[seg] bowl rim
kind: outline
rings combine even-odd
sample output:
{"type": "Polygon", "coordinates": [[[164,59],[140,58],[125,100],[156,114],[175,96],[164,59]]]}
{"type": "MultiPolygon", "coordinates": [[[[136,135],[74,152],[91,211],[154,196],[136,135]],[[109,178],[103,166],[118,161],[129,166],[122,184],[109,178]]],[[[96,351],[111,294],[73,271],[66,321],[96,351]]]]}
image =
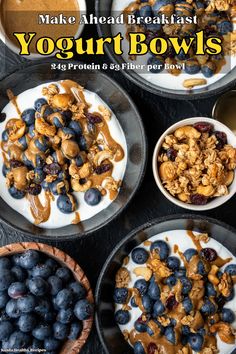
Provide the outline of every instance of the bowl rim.
{"type": "MultiPolygon", "coordinates": [[[[50,242],[59,242],[70,241],[80,239],[92,235],[99,230],[106,226],[115,219],[126,209],[141,186],[145,175],[148,161],[148,142],[146,132],[141,116],[137,107],[133,100],[124,88],[112,78],[108,75],[101,71],[99,71],[99,75],[100,75],[112,83],[124,96],[130,104],[132,109],[135,113],[137,120],[139,126],[142,133],[142,145],[143,149],[139,175],[135,187],[131,192],[125,204],[118,210],[109,218],[104,220],[99,226],[95,227],[88,231],[84,231],[80,233],[76,232],[72,234],[64,236],[50,236],[50,242]]],[[[21,232],[27,237],[32,240],[32,238],[43,241],[48,240],[49,236],[42,234],[38,231],[32,235],[31,231],[27,231],[19,226],[14,225],[11,220],[7,220],[2,217],[0,212],[0,221],[4,224],[12,229],[17,232],[21,232]]],[[[29,66],[28,63],[25,64],[16,69],[10,74],[4,77],[1,82],[8,78],[12,78],[17,73],[25,70],[35,68],[37,71],[37,67],[43,65],[50,64],[51,62],[49,59],[44,61],[39,61],[35,62],[29,66]]],[[[83,71],[95,74],[98,73],[94,70],[83,70],[83,71]]],[[[77,63],[79,62],[71,61],[73,63],[77,63]]],[[[58,231],[63,228],[57,228],[58,231]]],[[[67,227],[71,225],[65,226],[67,227]]]]}
{"type": "MultiPolygon", "coordinates": [[[[38,251],[50,256],[51,258],[56,259],[58,263],[63,265],[70,269],[73,274],[76,281],[81,282],[87,291],[87,295],[86,298],[94,305],[94,299],[92,289],[89,281],[86,275],[83,270],[77,262],[70,256],[62,250],[50,245],[41,243],[33,242],[18,242],[5,245],[0,247],[0,257],[21,253],[30,249],[38,251]]],[[[63,345],[61,350],[59,354],[68,354],[79,353],[82,349],[84,345],[87,341],[89,336],[92,329],[94,318],[94,313],[91,318],[83,321],[83,329],[80,336],[77,340],[72,341],[68,339],[63,345]],[[70,344],[73,346],[69,349],[70,344]]]]}
{"type": "MultiPolygon", "coordinates": [[[[211,123],[227,132],[227,134],[231,136],[232,140],[235,139],[235,148],[236,146],[236,137],[234,133],[225,125],[219,121],[212,118],[202,117],[191,117],[179,121],[169,127],[161,136],[158,140],[155,147],[153,154],[152,163],[152,168],[155,181],[157,186],[162,193],[169,201],[178,206],[185,209],[195,211],[205,211],[214,209],[224,204],[228,201],[235,195],[236,191],[236,182],[233,186],[232,182],[233,189],[226,196],[218,197],[205,205],[201,206],[186,203],[179,200],[170,194],[164,187],[161,181],[159,176],[157,160],[158,154],[160,150],[162,142],[163,142],[165,137],[172,132],[177,128],[181,126],[188,125],[192,123],[195,123],[199,121],[203,121],[211,123]]],[[[233,177],[236,178],[236,175],[233,177]]]]}
{"type": "MultiPolygon", "coordinates": [[[[184,100],[192,100],[203,99],[223,92],[227,89],[234,88],[236,81],[236,67],[231,70],[225,75],[232,75],[232,71],[235,71],[235,76],[232,80],[220,87],[210,90],[209,89],[211,85],[208,86],[204,92],[189,93],[186,89],[186,93],[179,93],[169,92],[167,89],[159,87],[151,83],[146,80],[142,79],[142,77],[133,71],[130,71],[126,69],[120,70],[121,73],[134,84],[147,91],[153,94],[163,97],[171,99],[184,100]]],[[[109,45],[105,44],[105,50],[108,56],[112,62],[116,64],[120,64],[118,60],[115,55],[110,48],[109,45]]],[[[96,25],[99,37],[104,37],[103,24],[97,23],[96,25]]],[[[97,17],[101,17],[99,6],[101,0],[95,0],[95,12],[97,17]]],[[[178,92],[178,90],[175,91],[178,92]]]]}
{"type": "MultiPolygon", "coordinates": [[[[116,254],[123,245],[129,241],[138,233],[142,232],[147,229],[157,224],[160,224],[164,222],[176,220],[180,219],[187,220],[197,220],[217,225],[222,227],[231,232],[236,234],[236,228],[220,220],[210,217],[202,215],[196,214],[175,214],[169,215],[153,219],[137,227],[128,233],[128,235],[121,240],[115,247],[106,260],[103,266],[98,278],[97,283],[94,294],[95,300],[95,305],[98,310],[101,291],[101,285],[103,280],[104,274],[105,274],[110,263],[116,254]]],[[[96,311],[95,316],[95,323],[99,339],[106,353],[106,354],[110,354],[107,348],[105,339],[103,333],[101,329],[101,322],[99,314],[98,316],[99,311],[96,311]]]]}

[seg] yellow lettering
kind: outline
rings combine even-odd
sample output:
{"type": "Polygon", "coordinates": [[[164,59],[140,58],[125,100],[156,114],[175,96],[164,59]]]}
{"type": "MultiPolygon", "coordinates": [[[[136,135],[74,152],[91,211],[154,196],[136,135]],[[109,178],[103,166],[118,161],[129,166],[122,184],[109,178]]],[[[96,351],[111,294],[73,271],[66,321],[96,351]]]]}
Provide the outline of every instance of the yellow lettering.
{"type": "Polygon", "coordinates": [[[73,48],[74,42],[74,38],[72,37],[67,37],[65,38],[61,38],[57,40],[56,45],[60,52],[56,54],[56,57],[59,59],[69,59],[73,58],[74,54],[71,50],[73,48]]]}
{"type": "Polygon", "coordinates": [[[20,55],[28,55],[30,54],[29,50],[29,46],[32,41],[32,40],[35,36],[37,34],[33,32],[32,33],[28,33],[28,40],[26,40],[26,33],[14,33],[14,35],[17,39],[21,47],[20,55]]]}
{"type": "Polygon", "coordinates": [[[214,37],[207,39],[206,44],[208,48],[206,49],[206,53],[212,55],[217,55],[221,53],[222,51],[222,40],[220,38],[214,37]]]}
{"type": "Polygon", "coordinates": [[[129,55],[142,55],[147,54],[148,50],[148,47],[146,43],[144,43],[146,39],[146,35],[142,33],[129,33],[130,41],[130,48],[129,55]]]}

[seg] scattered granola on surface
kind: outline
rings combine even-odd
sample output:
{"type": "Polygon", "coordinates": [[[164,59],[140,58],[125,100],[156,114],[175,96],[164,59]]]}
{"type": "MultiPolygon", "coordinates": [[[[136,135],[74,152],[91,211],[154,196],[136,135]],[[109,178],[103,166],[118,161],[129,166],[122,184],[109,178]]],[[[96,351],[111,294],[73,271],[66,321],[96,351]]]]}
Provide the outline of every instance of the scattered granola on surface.
{"type": "Polygon", "coordinates": [[[223,196],[229,193],[228,188],[234,180],[234,171],[236,167],[236,149],[227,143],[227,135],[223,132],[215,131],[213,125],[207,122],[198,122],[192,126],[188,125],[178,128],[171,134],[166,136],[163,143],[158,157],[159,175],[164,186],[170,194],[183,202],[198,205],[204,205],[212,198],[223,196]]]}

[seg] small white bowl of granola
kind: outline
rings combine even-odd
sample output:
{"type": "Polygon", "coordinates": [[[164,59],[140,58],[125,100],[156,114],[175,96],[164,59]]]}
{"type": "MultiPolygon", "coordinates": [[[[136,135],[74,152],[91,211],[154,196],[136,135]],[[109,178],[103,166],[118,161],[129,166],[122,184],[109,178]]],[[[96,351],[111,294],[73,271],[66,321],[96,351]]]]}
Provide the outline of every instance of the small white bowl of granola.
{"type": "Polygon", "coordinates": [[[220,206],[230,199],[236,192],[236,181],[235,177],[236,159],[236,137],[232,131],[225,125],[213,119],[204,117],[195,117],[179,121],[165,131],[158,141],[153,154],[153,171],[155,180],[159,188],[166,198],[175,204],[186,209],[200,211],[209,210],[220,206]]]}

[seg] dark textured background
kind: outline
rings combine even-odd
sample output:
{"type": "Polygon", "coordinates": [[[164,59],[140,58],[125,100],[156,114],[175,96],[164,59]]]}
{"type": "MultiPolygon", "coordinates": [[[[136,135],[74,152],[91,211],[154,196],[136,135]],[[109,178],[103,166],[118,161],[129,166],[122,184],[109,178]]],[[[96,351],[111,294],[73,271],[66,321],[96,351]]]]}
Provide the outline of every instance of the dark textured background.
{"type": "MultiPolygon", "coordinates": [[[[212,108],[218,96],[214,96],[203,100],[190,101],[184,100],[185,101],[172,100],[156,96],[144,91],[127,80],[121,73],[109,72],[108,74],[121,84],[135,102],[141,114],[146,131],[149,147],[149,156],[147,169],[145,177],[140,189],[129,206],[119,217],[104,228],[92,235],[82,240],[79,239],[73,242],[58,243],[57,246],[66,252],[76,260],[85,271],[91,283],[93,289],[95,289],[97,279],[100,271],[107,257],[113,249],[113,248],[129,231],[153,218],[178,213],[183,213],[184,210],[171,204],[161,193],[156,186],[152,173],[151,162],[154,147],[160,135],[172,124],[179,120],[190,117],[197,116],[202,116],[211,117],[212,108]]],[[[12,53],[0,42],[0,74],[1,78],[25,65],[31,65],[32,63],[17,56],[12,53]]],[[[204,215],[216,218],[236,227],[235,208],[235,196],[230,201],[223,206],[211,211],[205,212],[204,215]]],[[[0,225],[0,239],[2,245],[9,243],[27,240],[24,235],[14,232],[4,225],[0,225]]],[[[104,354],[94,328],[88,342],[82,351],[82,354],[104,354]]],[[[79,57],[80,61],[95,63],[109,62],[108,57],[79,57]]],[[[88,26],[85,30],[84,37],[90,38],[97,36],[96,28],[92,26],[88,26]]],[[[93,0],[88,0],[89,12],[94,11],[93,6],[93,0]]]]}

